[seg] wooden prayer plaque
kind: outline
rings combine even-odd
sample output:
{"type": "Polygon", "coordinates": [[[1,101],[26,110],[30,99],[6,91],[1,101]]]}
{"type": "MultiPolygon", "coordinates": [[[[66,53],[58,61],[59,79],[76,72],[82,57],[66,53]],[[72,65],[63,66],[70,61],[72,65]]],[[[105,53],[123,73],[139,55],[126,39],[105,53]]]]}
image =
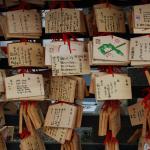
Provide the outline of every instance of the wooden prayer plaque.
{"type": "Polygon", "coordinates": [[[8,55],[9,65],[13,67],[19,67],[24,66],[29,67],[33,66],[31,67],[43,67],[44,65],[44,49],[40,43],[20,42],[22,43],[14,43],[8,44],[8,55]]]}
{"type": "Polygon", "coordinates": [[[128,107],[128,111],[130,118],[132,127],[133,126],[143,124],[144,114],[144,106],[139,102],[135,104],[128,107]]]}
{"type": "Polygon", "coordinates": [[[125,30],[125,24],[124,13],[122,9],[118,7],[112,5],[110,4],[107,8],[107,4],[97,4],[99,5],[95,5],[94,8],[96,17],[96,21],[98,30],[98,32],[123,32],[124,34],[125,30]]]}
{"type": "Polygon", "coordinates": [[[57,103],[59,104],[54,104],[49,106],[47,114],[45,119],[45,123],[44,126],[52,127],[69,128],[74,128],[76,119],[75,120],[77,113],[77,108],[76,106],[64,103],[57,103]]]}
{"type": "Polygon", "coordinates": [[[76,85],[76,81],[67,77],[51,77],[50,80],[50,87],[49,98],[53,100],[62,101],[72,103],[74,102],[75,96],[76,85]]]}
{"type": "Polygon", "coordinates": [[[130,77],[129,77],[125,75],[117,74],[111,75],[113,74],[108,74],[100,77],[96,77],[96,81],[95,79],[96,85],[96,99],[99,100],[114,100],[118,99],[120,100],[127,99],[131,99],[132,97],[131,85],[131,81],[130,77]]]}
{"type": "Polygon", "coordinates": [[[36,98],[43,99],[44,99],[44,84],[42,75],[38,74],[30,74],[26,73],[24,74],[20,74],[5,78],[6,96],[6,97],[8,100],[11,99],[29,100],[30,99],[35,100],[36,98]]]}

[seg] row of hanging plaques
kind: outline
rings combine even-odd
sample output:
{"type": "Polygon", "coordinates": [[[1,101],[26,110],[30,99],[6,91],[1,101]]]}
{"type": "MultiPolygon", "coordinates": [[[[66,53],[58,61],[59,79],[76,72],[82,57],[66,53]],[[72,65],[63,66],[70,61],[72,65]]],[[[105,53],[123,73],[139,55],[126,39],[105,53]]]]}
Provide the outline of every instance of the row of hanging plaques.
{"type": "MultiPolygon", "coordinates": [[[[126,32],[125,23],[125,13],[123,9],[119,7],[109,4],[98,4],[93,7],[94,11],[89,14],[84,14],[82,10],[76,9],[67,8],[51,9],[46,13],[45,18],[45,33],[64,33],[68,32],[79,33],[84,33],[88,31],[90,35],[94,35],[95,31],[100,32],[113,32],[124,33],[126,32]],[[87,25],[87,30],[86,27],[86,23],[87,25]]],[[[42,18],[39,12],[33,9],[34,10],[17,10],[9,11],[0,15],[0,25],[1,29],[0,32],[4,35],[6,39],[9,38],[39,38],[42,34],[42,18]]],[[[131,10],[126,12],[128,20],[130,30],[134,33],[139,33],[143,34],[150,33],[150,25],[148,17],[149,9],[149,3],[144,5],[140,5],[134,6],[131,10]]]]}
{"type": "Polygon", "coordinates": [[[108,36],[103,36],[93,37],[93,41],[86,42],[78,41],[70,41],[70,46],[62,41],[53,41],[42,46],[40,43],[27,42],[9,43],[7,46],[8,64],[14,68],[29,67],[52,68],[52,75],[54,76],[77,75],[90,74],[90,66],[97,65],[104,65],[125,66],[131,64],[131,66],[150,66],[150,59],[149,55],[150,49],[150,37],[149,35],[132,38],[129,40],[124,39],[114,36],[110,35],[108,36]]]}
{"type": "MultiPolygon", "coordinates": [[[[6,76],[5,71],[1,69],[0,74],[1,72],[0,77],[1,80],[0,85],[1,85],[0,92],[4,94],[4,95],[5,96],[1,97],[1,101],[13,101],[28,100],[32,101],[37,100],[37,101],[50,100],[60,101],[70,103],[74,103],[76,99],[77,100],[83,100],[86,95],[86,87],[85,80],[80,76],[74,76],[56,77],[50,76],[52,75],[47,76],[41,75],[43,74],[27,73],[19,74],[11,76],[6,76]]],[[[118,100],[132,99],[131,82],[131,81],[130,77],[125,74],[110,74],[103,72],[98,72],[96,73],[92,73],[92,78],[89,91],[90,93],[95,94],[96,98],[98,101],[107,100],[113,100],[120,99],[118,100]]]]}

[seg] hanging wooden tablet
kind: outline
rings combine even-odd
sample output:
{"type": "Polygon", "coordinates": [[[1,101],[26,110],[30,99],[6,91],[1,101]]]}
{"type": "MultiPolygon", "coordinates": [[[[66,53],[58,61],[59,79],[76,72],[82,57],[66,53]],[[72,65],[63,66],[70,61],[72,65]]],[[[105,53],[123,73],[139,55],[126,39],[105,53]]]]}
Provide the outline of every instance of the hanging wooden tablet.
{"type": "Polygon", "coordinates": [[[109,115],[107,110],[104,110],[102,109],[99,114],[99,126],[98,135],[101,136],[105,136],[107,133],[108,125],[109,115]]]}
{"type": "Polygon", "coordinates": [[[0,34],[2,37],[3,33],[1,26],[0,27],[0,34]]]}
{"type": "Polygon", "coordinates": [[[53,100],[62,101],[72,103],[74,102],[75,95],[76,85],[77,82],[76,81],[71,79],[67,77],[50,77],[50,87],[49,98],[53,100]]]}
{"type": "Polygon", "coordinates": [[[80,128],[81,126],[83,114],[83,106],[79,105],[77,105],[77,114],[76,121],[75,128],[80,128]]]}
{"type": "Polygon", "coordinates": [[[70,141],[72,137],[74,129],[68,129],[67,136],[66,137],[66,141],[70,141]]]}
{"type": "Polygon", "coordinates": [[[5,70],[0,69],[0,93],[5,91],[4,84],[4,80],[6,77],[5,70]]]}
{"type": "Polygon", "coordinates": [[[50,87],[50,81],[49,77],[44,77],[44,87],[45,95],[45,99],[49,99],[49,95],[50,87]]]}
{"type": "Polygon", "coordinates": [[[22,43],[14,43],[8,44],[8,61],[10,66],[15,67],[19,67],[24,66],[29,67],[33,66],[31,67],[44,67],[44,49],[40,43],[20,42],[22,43]]]}
{"type": "Polygon", "coordinates": [[[133,13],[134,17],[133,15],[134,19],[133,17],[134,21],[134,28],[139,29],[150,29],[150,20],[149,16],[150,10],[149,11],[150,4],[146,4],[144,5],[139,5],[133,6],[133,13]]]}
{"type": "Polygon", "coordinates": [[[59,55],[57,54],[53,54],[52,59],[52,75],[55,76],[61,76],[74,75],[78,75],[89,74],[90,72],[90,68],[88,60],[88,55],[89,54],[85,53],[82,55],[77,55],[67,54],[64,56],[59,55]]]}
{"type": "Polygon", "coordinates": [[[23,105],[20,105],[19,114],[19,133],[20,135],[23,131],[23,110],[24,112],[23,108],[24,110],[23,105]]]}
{"type": "Polygon", "coordinates": [[[45,32],[48,33],[61,33],[61,9],[55,9],[51,10],[46,14],[45,19],[45,32]]]}
{"type": "Polygon", "coordinates": [[[24,74],[20,74],[5,78],[6,96],[7,100],[28,100],[43,100],[44,98],[44,86],[43,79],[42,75],[38,74],[30,74],[26,73],[24,74]]]}
{"type": "Polygon", "coordinates": [[[141,136],[141,132],[142,130],[138,128],[138,129],[135,130],[135,131],[130,137],[127,142],[129,144],[135,143],[141,136]]]}
{"type": "Polygon", "coordinates": [[[42,127],[44,122],[44,117],[40,108],[37,103],[36,105],[36,103],[37,102],[34,102],[29,104],[27,109],[28,115],[29,116],[32,123],[35,129],[38,129],[42,127]]]}
{"type": "Polygon", "coordinates": [[[149,121],[150,117],[150,112],[148,112],[147,116],[147,120],[148,128],[150,128],[150,119],[149,121]]]}
{"type": "Polygon", "coordinates": [[[140,34],[149,34],[150,32],[150,26],[148,14],[149,14],[149,4],[145,4],[143,5],[136,5],[132,7],[134,8],[130,9],[133,11],[130,11],[128,19],[129,18],[130,18],[129,23],[130,27],[130,31],[131,33],[140,34]]]}
{"type": "Polygon", "coordinates": [[[53,9],[48,12],[45,17],[46,23],[45,27],[46,33],[56,33],[73,32],[85,32],[85,26],[83,14],[80,10],[67,8],[62,8],[57,9],[53,9]]]}
{"type": "Polygon", "coordinates": [[[98,32],[119,32],[124,33],[125,31],[125,22],[123,9],[119,7],[109,4],[109,7],[108,4],[96,4],[98,5],[94,5],[94,9],[95,13],[97,26],[98,32]]]}
{"type": "Polygon", "coordinates": [[[146,60],[140,61],[133,61],[135,60],[131,61],[131,66],[139,67],[142,66],[146,66],[144,67],[150,66],[150,61],[144,61],[146,60]]]}
{"type": "Polygon", "coordinates": [[[46,44],[45,60],[45,64],[49,66],[52,66],[52,72],[53,76],[73,75],[88,74],[89,74],[90,70],[88,58],[88,54],[85,50],[85,46],[84,48],[85,43],[83,42],[70,41],[70,50],[67,43],[65,45],[63,41],[56,41],[58,42],[53,42],[47,45],[46,44]],[[71,54],[70,52],[71,50],[71,54]]]}
{"type": "Polygon", "coordinates": [[[3,106],[0,106],[0,127],[4,126],[5,124],[5,118],[4,113],[3,106]]]}
{"type": "Polygon", "coordinates": [[[94,18],[95,20],[94,12],[93,11],[89,11],[88,14],[84,14],[87,16],[85,16],[87,28],[88,30],[89,36],[93,36],[94,34],[95,25],[94,27],[95,24],[95,22],[94,18]]]}
{"type": "Polygon", "coordinates": [[[113,137],[111,132],[109,130],[109,133],[108,131],[104,142],[105,146],[105,150],[119,150],[119,145],[118,140],[114,137],[113,137]]]}
{"type": "Polygon", "coordinates": [[[61,128],[47,127],[46,126],[44,127],[43,128],[44,133],[58,142],[62,144],[64,144],[66,140],[69,130],[73,130],[71,129],[65,128],[61,128]]]}
{"type": "Polygon", "coordinates": [[[107,142],[105,145],[105,150],[111,150],[109,149],[114,150],[119,150],[119,144],[116,142],[114,142],[110,141],[112,142],[107,142]]]}
{"type": "Polygon", "coordinates": [[[74,145],[70,148],[76,150],[81,150],[82,148],[81,149],[81,144],[79,135],[75,130],[72,138],[72,144],[70,145],[74,145]]]}
{"type": "Polygon", "coordinates": [[[129,28],[129,32],[132,33],[133,31],[133,14],[132,16],[133,11],[131,7],[129,7],[125,9],[125,14],[127,19],[127,23],[129,28]]]}
{"type": "Polygon", "coordinates": [[[112,100],[117,99],[121,100],[126,99],[131,99],[132,97],[131,85],[131,81],[130,77],[126,76],[128,75],[121,74],[117,74],[111,75],[113,74],[106,74],[108,75],[104,75],[100,77],[96,77],[95,79],[96,85],[95,83],[96,89],[96,100],[112,100]]]}
{"type": "Polygon", "coordinates": [[[76,119],[75,120],[77,113],[77,108],[76,106],[64,103],[57,103],[59,104],[54,104],[49,106],[48,111],[46,115],[44,126],[52,127],[69,128],[73,129],[75,127],[75,123],[76,119]]]}
{"type": "Polygon", "coordinates": [[[145,35],[147,36],[143,36],[132,38],[130,40],[130,49],[129,58],[131,61],[131,65],[138,66],[145,66],[145,65],[149,66],[150,64],[149,50],[150,46],[150,39],[149,35],[145,35]]]}
{"type": "Polygon", "coordinates": [[[20,136],[22,133],[27,136],[23,137],[22,138],[20,142],[20,149],[23,150],[45,150],[45,146],[43,141],[42,141],[40,137],[37,133],[32,125],[31,121],[27,113],[27,109],[28,107],[27,103],[22,104],[24,105],[21,104],[20,108],[19,119],[19,130],[20,136]],[[27,131],[23,131],[23,119],[24,119],[26,127],[27,127],[27,131]]]}
{"type": "Polygon", "coordinates": [[[69,76],[69,78],[75,80],[76,82],[75,98],[75,99],[79,100],[83,100],[85,95],[86,82],[85,81],[83,77],[79,76],[69,76]]]}
{"type": "Polygon", "coordinates": [[[21,140],[20,145],[21,150],[32,150],[30,149],[35,150],[45,150],[45,147],[43,142],[40,138],[39,135],[36,135],[36,132],[34,136],[31,136],[31,135],[21,140]]]}
{"type": "Polygon", "coordinates": [[[115,108],[111,110],[109,116],[109,128],[112,132],[112,136],[115,137],[116,137],[121,128],[121,119],[120,112],[120,108],[115,108]]]}
{"type": "Polygon", "coordinates": [[[93,59],[100,60],[115,61],[126,62],[124,63],[128,62],[129,45],[129,41],[122,38],[117,37],[115,36],[110,35],[106,36],[103,36],[93,37],[93,59]]]}
{"type": "Polygon", "coordinates": [[[92,71],[90,84],[89,91],[91,94],[95,94],[95,86],[96,88],[95,83],[95,78],[98,77],[108,74],[105,72],[100,72],[98,71],[96,72],[97,71],[93,72],[92,71]]]}
{"type": "Polygon", "coordinates": [[[1,133],[0,134],[0,149],[3,150],[7,150],[6,144],[4,139],[1,133]]]}
{"type": "MultiPolygon", "coordinates": [[[[100,59],[95,59],[93,55],[94,51],[93,41],[90,41],[88,44],[88,50],[89,60],[89,64],[93,66],[97,65],[101,65],[106,66],[104,65],[109,65],[113,66],[111,65],[116,66],[125,66],[129,64],[129,61],[123,61],[120,59],[122,61],[115,60],[111,60],[107,59],[109,60],[106,60],[102,59],[104,60],[100,59]]],[[[108,47],[111,47],[109,46],[106,48],[106,47],[105,45],[103,51],[105,48],[105,50],[107,49],[108,51],[108,53],[112,53],[112,51],[109,52],[108,47]]],[[[127,54],[125,58],[124,56],[124,59],[128,58],[128,54],[127,54]]],[[[109,58],[112,58],[112,55],[109,55],[109,58]]],[[[96,57],[100,57],[98,56],[100,55],[96,56],[96,57]]],[[[94,37],[95,39],[97,38],[95,37],[94,37]]],[[[108,58],[106,57],[105,57],[106,59],[108,58]]],[[[107,44],[109,45],[110,45],[111,44],[107,44]]],[[[108,55],[107,52],[106,54],[108,55]]],[[[128,52],[128,50],[126,51],[128,52]]]]}
{"type": "Polygon", "coordinates": [[[6,16],[2,15],[0,15],[0,21],[1,19],[0,23],[0,27],[3,35],[4,35],[5,39],[7,39],[7,34],[6,36],[7,32],[8,31],[6,31],[8,27],[7,26],[7,20],[6,16]]]}
{"type": "Polygon", "coordinates": [[[142,137],[145,137],[147,134],[147,130],[148,126],[147,121],[148,110],[146,108],[144,111],[144,116],[142,130],[142,137]]]}
{"type": "Polygon", "coordinates": [[[130,117],[131,125],[133,126],[143,124],[144,114],[144,106],[139,102],[135,104],[128,107],[128,112],[130,117]]]}
{"type": "Polygon", "coordinates": [[[39,13],[38,14],[37,10],[16,10],[14,11],[9,11],[6,13],[8,25],[8,29],[9,33],[16,34],[28,34],[33,35],[31,34],[35,35],[34,34],[40,35],[42,32],[41,23],[41,19],[39,13]]]}
{"type": "Polygon", "coordinates": [[[73,135],[71,141],[66,141],[66,143],[61,145],[61,150],[81,150],[81,145],[79,136],[76,132],[75,130],[73,133],[73,135]]]}
{"type": "Polygon", "coordinates": [[[33,136],[34,136],[34,128],[32,124],[31,119],[30,120],[28,113],[27,115],[27,110],[28,104],[25,104],[23,108],[23,119],[24,119],[27,130],[28,132],[29,130],[30,135],[33,136]]]}
{"type": "Polygon", "coordinates": [[[64,41],[52,41],[52,42],[45,45],[45,65],[50,66],[52,66],[52,55],[55,54],[60,54],[61,56],[65,56],[66,54],[70,54],[70,50],[71,48],[71,54],[82,55],[84,54],[85,50],[85,43],[80,41],[70,41],[70,49],[69,48],[68,44],[64,43],[64,41]]]}
{"type": "Polygon", "coordinates": [[[17,10],[13,11],[8,11],[5,16],[3,15],[0,16],[1,22],[0,20],[0,25],[2,29],[4,35],[6,39],[11,38],[40,38],[40,37],[42,33],[42,27],[41,18],[37,10],[17,10]]]}
{"type": "Polygon", "coordinates": [[[144,146],[144,138],[142,136],[139,140],[138,145],[138,150],[143,150],[144,146]]]}

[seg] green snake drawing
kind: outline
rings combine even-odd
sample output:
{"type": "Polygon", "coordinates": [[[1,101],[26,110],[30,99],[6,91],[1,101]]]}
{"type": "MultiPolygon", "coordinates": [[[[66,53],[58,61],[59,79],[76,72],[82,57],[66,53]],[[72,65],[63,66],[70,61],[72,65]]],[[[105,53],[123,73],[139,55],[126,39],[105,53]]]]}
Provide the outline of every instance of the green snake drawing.
{"type": "Polygon", "coordinates": [[[110,44],[104,44],[98,48],[99,52],[103,54],[104,55],[105,55],[110,52],[113,51],[114,51],[119,55],[123,56],[124,55],[122,51],[118,49],[120,47],[126,44],[126,43],[121,44],[115,47],[113,44],[109,43],[110,44]],[[112,49],[110,51],[106,51],[106,49],[112,49]]]}

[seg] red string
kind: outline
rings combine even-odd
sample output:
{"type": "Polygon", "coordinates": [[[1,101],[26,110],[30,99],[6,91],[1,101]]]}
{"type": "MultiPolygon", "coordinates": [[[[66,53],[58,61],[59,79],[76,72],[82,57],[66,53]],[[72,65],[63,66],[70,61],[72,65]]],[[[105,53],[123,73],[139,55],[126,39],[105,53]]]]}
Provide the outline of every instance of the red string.
{"type": "Polygon", "coordinates": [[[76,35],[74,35],[70,33],[73,39],[73,41],[78,41],[76,35]]]}
{"type": "Polygon", "coordinates": [[[108,109],[110,105],[109,105],[108,101],[107,101],[103,103],[102,108],[103,110],[107,110],[108,109]]]}
{"type": "Polygon", "coordinates": [[[96,36],[104,36],[113,35],[113,33],[111,32],[98,32],[97,31],[96,36]]]}
{"type": "MultiPolygon", "coordinates": [[[[69,48],[70,53],[71,53],[71,49],[70,38],[69,37],[73,35],[70,33],[64,33],[62,34],[64,43],[65,45],[67,41],[67,43],[69,48]]],[[[75,36],[74,39],[76,39],[75,36]]]]}
{"type": "Polygon", "coordinates": [[[121,68],[120,67],[108,66],[99,66],[98,69],[100,72],[105,72],[109,74],[112,74],[114,77],[114,73],[121,73],[121,68]]]}
{"type": "Polygon", "coordinates": [[[29,105],[29,101],[22,101],[21,104],[23,107],[24,108],[25,108],[26,113],[29,105]]]}
{"type": "Polygon", "coordinates": [[[22,67],[19,72],[21,75],[22,73],[24,77],[24,73],[28,72],[27,71],[26,69],[22,67]]]}
{"type": "Polygon", "coordinates": [[[144,98],[142,101],[143,106],[144,104],[144,108],[146,108],[150,109],[150,94],[149,94],[145,97],[144,98]]]}
{"type": "Polygon", "coordinates": [[[106,3],[106,7],[109,8],[110,8],[110,5],[109,0],[107,0],[106,3]]]}
{"type": "Polygon", "coordinates": [[[21,41],[19,42],[27,42],[29,41],[25,38],[23,38],[19,40],[21,41]]]}
{"type": "Polygon", "coordinates": [[[105,144],[111,141],[112,133],[111,131],[108,131],[105,138],[104,143],[105,144]]]}
{"type": "Polygon", "coordinates": [[[148,93],[143,99],[141,103],[143,106],[144,104],[144,108],[146,108],[150,110],[150,88],[147,88],[143,90],[143,92],[147,92],[148,93]]]}
{"type": "Polygon", "coordinates": [[[52,10],[50,9],[55,9],[57,6],[58,4],[58,7],[62,9],[62,8],[69,7],[74,8],[74,4],[70,1],[64,2],[66,1],[60,1],[52,0],[49,5],[49,9],[52,10]]]}
{"type": "Polygon", "coordinates": [[[110,142],[114,143],[118,143],[118,140],[116,139],[117,138],[112,136],[112,132],[110,131],[108,131],[104,141],[104,144],[106,144],[110,142]]]}
{"type": "Polygon", "coordinates": [[[121,102],[117,100],[118,101],[111,101],[110,106],[111,104],[112,110],[112,111],[116,109],[120,108],[120,106],[121,102]]]}
{"type": "Polygon", "coordinates": [[[111,100],[104,102],[104,104],[102,105],[102,109],[107,110],[110,106],[112,109],[113,112],[114,110],[119,108],[121,103],[119,102],[121,101],[115,100],[111,100]]]}
{"type": "Polygon", "coordinates": [[[111,143],[119,143],[119,142],[116,137],[112,137],[111,141],[113,142],[111,143]]]}
{"type": "MultiPolygon", "coordinates": [[[[77,40],[75,36],[76,35],[72,35],[74,34],[67,32],[69,33],[64,33],[62,34],[62,38],[64,42],[65,45],[67,43],[69,48],[70,54],[71,52],[71,46],[69,37],[71,36],[72,37],[74,41],[78,41],[77,40]]],[[[67,3],[66,3],[63,1],[62,0],[59,4],[61,9],[67,7],[67,3]]],[[[58,34],[53,34],[52,37],[53,40],[57,40],[61,38],[60,37],[58,34]]],[[[49,8],[52,9],[52,7],[55,8],[52,6],[55,6],[59,3],[57,2],[56,4],[56,1],[52,1],[51,4],[50,6],[49,4],[49,8]]],[[[68,6],[69,4],[72,8],[73,7],[73,3],[72,2],[68,2],[68,6]]]]}
{"type": "Polygon", "coordinates": [[[51,35],[52,41],[57,41],[61,39],[61,37],[64,42],[65,45],[67,43],[69,48],[70,54],[71,52],[71,47],[70,36],[73,40],[74,41],[78,41],[76,36],[73,34],[69,32],[65,33],[59,34],[53,34],[51,35]]]}
{"type": "MultiPolygon", "coordinates": [[[[112,74],[114,77],[114,67],[110,66],[99,66],[98,70],[99,68],[99,71],[103,71],[109,74],[112,74]]],[[[116,72],[117,72],[117,71],[116,70],[116,72]]]]}
{"type": "Polygon", "coordinates": [[[24,129],[20,135],[19,133],[20,138],[23,139],[28,137],[32,134],[26,129],[24,129]]]}
{"type": "Polygon", "coordinates": [[[2,51],[6,54],[8,53],[8,51],[7,47],[0,47],[2,51]]]}
{"type": "Polygon", "coordinates": [[[150,139],[150,133],[148,133],[145,138],[148,139],[150,139]]]}
{"type": "Polygon", "coordinates": [[[114,74],[113,67],[112,66],[108,66],[108,68],[106,70],[107,73],[110,74],[114,74]]]}
{"type": "Polygon", "coordinates": [[[35,106],[37,105],[37,102],[35,101],[33,101],[29,103],[32,105],[35,106]]]}
{"type": "Polygon", "coordinates": [[[64,1],[61,1],[60,6],[61,9],[65,8],[66,6],[64,1]]]}
{"type": "Polygon", "coordinates": [[[51,37],[52,41],[58,41],[60,38],[59,34],[51,34],[51,37]]]}

